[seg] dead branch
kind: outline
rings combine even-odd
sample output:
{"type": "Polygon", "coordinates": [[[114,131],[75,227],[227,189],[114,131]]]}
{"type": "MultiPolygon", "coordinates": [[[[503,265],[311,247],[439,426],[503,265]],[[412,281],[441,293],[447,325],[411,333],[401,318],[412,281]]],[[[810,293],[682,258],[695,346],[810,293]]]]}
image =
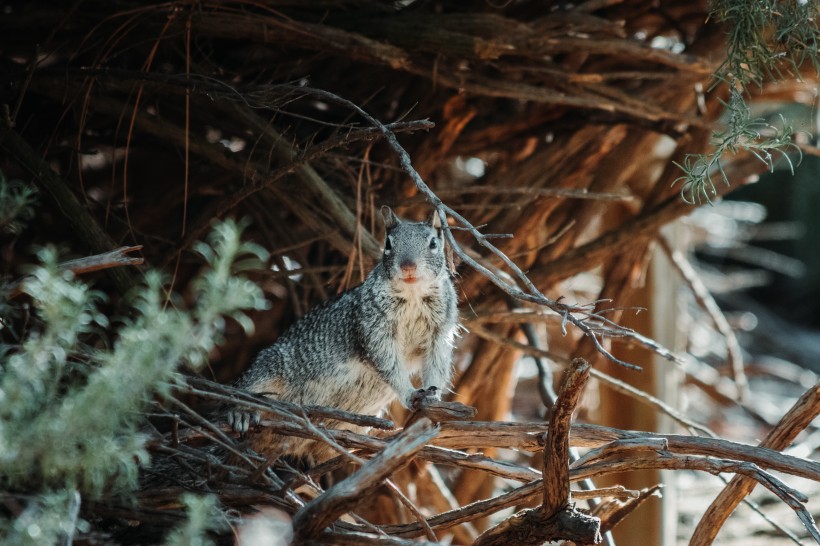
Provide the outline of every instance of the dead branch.
{"type": "Polygon", "coordinates": [[[804,504],[809,499],[798,491],[790,487],[774,476],[752,463],[742,461],[696,457],[685,457],[663,450],[651,451],[642,449],[640,455],[589,463],[579,470],[581,475],[590,477],[619,471],[650,468],[661,469],[681,469],[698,470],[717,475],[723,472],[729,472],[737,474],[761,484],[767,488],[797,513],[798,517],[812,537],[820,544],[820,532],[817,528],[811,515],[804,504]]]}
{"type": "MultiPolygon", "coordinates": [[[[533,355],[538,371],[538,389],[541,400],[545,407],[545,419],[551,419],[552,411],[558,397],[553,388],[553,375],[548,361],[541,356],[533,355]]],[[[539,338],[532,323],[527,322],[519,325],[528,343],[533,349],[542,350],[539,338]]],[[[596,489],[595,484],[590,480],[583,480],[579,484],[583,491],[591,491],[596,489]]],[[[580,457],[578,449],[570,447],[568,452],[570,464],[580,457]]],[[[610,533],[604,533],[602,543],[606,546],[614,546],[614,539],[610,533]]],[[[598,503],[595,497],[580,497],[576,495],[577,498],[587,498],[589,507],[594,508],[598,503]]],[[[517,303],[508,299],[508,307],[514,312],[517,308],[517,303]]]]}
{"type": "Polygon", "coordinates": [[[601,540],[599,519],[580,512],[573,508],[560,510],[550,517],[546,517],[541,510],[533,510],[522,513],[517,513],[483,534],[475,541],[474,546],[500,546],[512,544],[521,545],[540,545],[546,542],[561,540],[571,541],[578,544],[598,544],[601,540]]]}
{"type": "Polygon", "coordinates": [[[474,545],[481,546],[507,544],[536,545],[555,540],[570,540],[583,544],[597,544],[602,541],[599,519],[583,514],[570,505],[569,450],[569,437],[571,426],[571,418],[589,375],[590,366],[584,359],[574,359],[571,367],[567,371],[553,409],[545,442],[543,469],[544,497],[541,507],[520,512],[502,522],[479,536],[474,545]]]}
{"type": "MultiPolygon", "coordinates": [[[[707,509],[695,530],[690,542],[694,546],[708,545],[712,543],[725,522],[737,506],[752,490],[756,484],[754,480],[747,477],[736,476],[718,496],[707,509]]],[[[808,426],[820,412],[820,386],[815,386],[805,392],[780,421],[769,433],[760,445],[768,449],[781,450],[789,446],[796,436],[808,426]]],[[[813,532],[812,534],[819,543],[820,538],[813,532]]],[[[809,527],[805,519],[803,523],[809,527]]]]}
{"type": "Polygon", "coordinates": [[[75,274],[81,274],[127,265],[141,265],[144,260],[140,257],[126,256],[132,252],[142,251],[143,245],[126,246],[115,249],[105,253],[72,260],[60,264],[60,269],[67,269],[71,271],[75,274]]]}
{"type": "MultiPolygon", "coordinates": [[[[666,450],[652,450],[651,445],[644,442],[639,449],[628,449],[628,444],[617,447],[614,452],[619,455],[611,458],[605,456],[582,466],[573,466],[569,475],[572,481],[619,472],[650,468],[657,469],[683,469],[698,470],[715,474],[723,472],[733,472],[749,476],[763,484],[798,512],[805,524],[805,497],[753,463],[722,458],[681,456],[666,450]]],[[[427,522],[435,529],[442,529],[492,513],[504,508],[535,499],[543,490],[543,480],[536,480],[502,495],[430,518],[427,522]]],[[[391,535],[408,536],[416,536],[422,531],[418,524],[390,525],[382,528],[391,535]]],[[[726,454],[731,456],[731,450],[726,450],[726,454]]]]}
{"type": "Polygon", "coordinates": [[[631,499],[638,498],[642,492],[639,491],[626,489],[622,486],[613,486],[611,487],[606,487],[586,490],[572,490],[571,493],[572,498],[577,500],[601,498],[626,499],[631,499]]]}
{"type": "Polygon", "coordinates": [[[383,534],[379,535],[369,534],[362,532],[348,530],[344,532],[326,532],[322,534],[314,540],[305,541],[305,544],[320,546],[331,544],[342,546],[357,546],[362,545],[385,546],[437,546],[441,543],[415,540],[406,540],[383,534]]]}
{"type": "Polygon", "coordinates": [[[391,474],[406,463],[422,446],[439,432],[429,420],[422,419],[406,430],[399,436],[388,444],[382,452],[360,468],[357,472],[332,487],[307,505],[294,516],[293,522],[295,531],[302,537],[306,539],[317,537],[329,525],[366,495],[371,493],[391,474]]]}
{"type": "Polygon", "coordinates": [[[630,514],[648,499],[654,496],[660,496],[662,489],[662,485],[656,485],[640,491],[623,501],[615,499],[611,501],[600,504],[594,508],[591,514],[601,519],[601,526],[602,532],[613,529],[617,524],[630,514]]]}
{"type": "MultiPolygon", "coordinates": [[[[771,479],[758,467],[742,461],[752,461],[765,468],[770,468],[817,480],[820,476],[820,465],[765,449],[712,439],[630,433],[586,425],[575,425],[571,437],[581,440],[579,444],[591,447],[604,447],[575,464],[570,474],[571,481],[632,468],[689,468],[714,472],[733,471],[744,472],[768,483],[782,493],[784,500],[799,508],[802,496],[771,479]],[[709,457],[718,457],[713,465],[709,457]]],[[[543,481],[535,480],[506,494],[432,517],[426,522],[434,529],[443,529],[525,501],[543,493],[543,481]]],[[[422,458],[441,464],[466,464],[472,468],[482,468],[520,479],[538,476],[533,470],[519,475],[510,474],[511,467],[504,468],[499,461],[494,462],[488,458],[460,453],[453,457],[453,452],[430,446],[419,446],[415,453],[422,458]]],[[[485,431],[478,435],[478,430],[528,429],[536,444],[546,430],[545,426],[536,424],[462,423],[450,423],[443,426],[476,429],[469,435],[488,437],[485,431]]],[[[376,453],[384,453],[389,446],[384,440],[355,434],[348,431],[326,432],[338,442],[376,453]],[[349,439],[361,438],[351,444],[349,439]]],[[[388,527],[383,529],[392,535],[411,536],[424,532],[419,523],[388,527]]],[[[504,444],[509,447],[518,446],[514,440],[504,444]]]]}
{"type": "Polygon", "coordinates": [[[630,201],[635,198],[627,194],[617,193],[601,193],[591,192],[586,189],[536,188],[508,188],[492,186],[472,185],[463,188],[438,190],[437,193],[440,197],[457,196],[473,193],[479,194],[502,195],[518,195],[544,197],[554,197],[572,199],[583,199],[605,201],[630,201]]]}
{"type": "MultiPolygon", "coordinates": [[[[571,436],[571,445],[584,448],[599,448],[608,443],[619,440],[636,440],[643,441],[656,440],[666,442],[672,452],[690,455],[710,456],[749,461],[763,468],[803,477],[811,480],[820,481],[820,463],[783,454],[775,450],[722,439],[642,432],[628,431],[588,424],[575,424],[571,436]]],[[[481,445],[536,451],[543,449],[542,436],[547,430],[547,425],[541,423],[478,422],[444,423],[441,431],[432,444],[453,449],[481,449],[481,445]],[[476,436],[481,436],[484,443],[479,446],[476,436]]]]}
{"type": "Polygon", "coordinates": [[[419,419],[425,418],[435,423],[450,421],[460,421],[473,418],[478,413],[475,408],[456,402],[441,401],[434,399],[425,398],[420,401],[418,405],[410,415],[405,425],[405,429],[419,419]]]}
{"type": "Polygon", "coordinates": [[[570,503],[569,472],[569,454],[571,419],[589,377],[590,365],[581,358],[573,360],[571,368],[567,370],[552,412],[544,448],[543,472],[545,483],[544,501],[541,509],[548,517],[567,507],[570,503]]]}
{"type": "MultiPolygon", "coordinates": [[[[144,262],[143,258],[128,256],[128,253],[134,252],[142,250],[142,245],[135,246],[125,246],[104,253],[77,259],[67,261],[57,265],[59,270],[67,270],[77,275],[103,270],[115,267],[134,265],[140,265],[144,262]]],[[[12,283],[6,287],[7,297],[12,298],[16,297],[23,293],[22,287],[25,282],[25,277],[12,283]]]]}
{"type": "Polygon", "coordinates": [[[299,416],[336,420],[366,427],[372,427],[380,429],[394,429],[394,423],[389,420],[373,416],[357,414],[336,408],[320,406],[302,406],[274,399],[231,386],[218,383],[199,377],[192,376],[185,378],[191,387],[183,385],[179,387],[181,391],[213,400],[258,410],[274,413],[286,419],[295,419],[299,416]]]}
{"type": "MultiPolygon", "coordinates": [[[[606,386],[642,402],[670,417],[684,426],[714,436],[714,433],[704,426],[691,420],[661,400],[605,373],[593,368],[590,372],[593,377],[603,382],[606,386]]],[[[500,344],[511,346],[537,358],[548,358],[554,360],[563,360],[562,358],[549,352],[530,345],[523,344],[496,334],[473,322],[469,322],[472,333],[478,336],[500,344]]],[[[515,316],[511,322],[518,323],[520,318],[515,316]]],[[[539,313],[534,313],[538,316],[545,316],[539,313]]],[[[495,314],[492,318],[497,318],[499,314],[495,314]]],[[[524,317],[530,313],[523,313],[524,317]]]]}

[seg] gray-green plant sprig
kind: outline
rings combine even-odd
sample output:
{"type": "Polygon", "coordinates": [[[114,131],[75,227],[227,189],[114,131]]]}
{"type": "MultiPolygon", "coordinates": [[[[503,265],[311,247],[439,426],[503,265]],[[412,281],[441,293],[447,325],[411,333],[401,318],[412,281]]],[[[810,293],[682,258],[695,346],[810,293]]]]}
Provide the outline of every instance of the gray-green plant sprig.
{"type": "Polygon", "coordinates": [[[28,221],[34,217],[34,205],[36,201],[36,190],[31,186],[19,180],[8,180],[0,170],[0,233],[18,233],[28,221]]]}
{"type": "Polygon", "coordinates": [[[770,171],[774,170],[776,156],[783,157],[793,174],[795,165],[789,153],[795,151],[799,164],[802,154],[798,146],[793,143],[792,138],[794,130],[781,115],[782,127],[778,128],[762,118],[752,118],[749,107],[744,98],[742,91],[733,86],[728,101],[720,101],[726,110],[728,119],[725,130],[713,132],[712,145],[714,149],[711,153],[687,154],[682,163],[674,163],[685,173],[674,182],[682,182],[681,197],[686,203],[701,205],[704,201],[709,203],[717,194],[714,178],[718,177],[729,187],[730,181],[723,167],[722,160],[727,152],[734,154],[741,150],[747,151],[763,162],[770,171]]]}
{"type": "Polygon", "coordinates": [[[728,100],[721,102],[728,112],[727,129],[714,131],[712,140],[713,152],[687,155],[682,163],[676,163],[684,173],[674,183],[682,183],[681,196],[687,203],[699,205],[712,200],[717,194],[713,177],[719,177],[726,185],[731,184],[722,165],[726,152],[733,153],[742,150],[753,154],[772,171],[776,154],[786,159],[790,169],[795,167],[789,154],[796,154],[798,164],[802,157],[799,148],[793,142],[794,130],[783,117],[779,128],[760,118],[751,117],[746,97],[750,87],[761,87],[765,81],[783,80],[790,76],[799,78],[800,70],[808,61],[820,73],[820,56],[817,51],[820,40],[817,18],[820,0],[713,0],[710,5],[710,17],[724,24],[727,29],[727,57],[715,72],[713,86],[728,85],[730,92],[728,100]]]}
{"type": "Polygon", "coordinates": [[[727,31],[727,58],[715,73],[718,80],[729,82],[737,81],[743,86],[754,85],[761,86],[766,80],[782,80],[787,76],[786,71],[797,74],[804,63],[809,62],[820,72],[820,59],[818,55],[818,43],[820,35],[816,19],[820,2],[815,0],[713,0],[710,4],[710,17],[725,24],[727,31]]]}

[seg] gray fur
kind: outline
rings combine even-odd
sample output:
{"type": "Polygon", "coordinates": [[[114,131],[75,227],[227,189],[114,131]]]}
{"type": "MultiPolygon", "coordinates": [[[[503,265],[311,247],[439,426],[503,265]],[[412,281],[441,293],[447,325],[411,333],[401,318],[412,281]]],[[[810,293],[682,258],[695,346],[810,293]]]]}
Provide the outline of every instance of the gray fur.
{"type": "MultiPolygon", "coordinates": [[[[313,309],[281,336],[273,346],[263,349],[236,385],[278,399],[301,404],[325,405],[365,414],[379,414],[396,398],[404,407],[410,407],[415,391],[410,377],[420,376],[420,388],[438,387],[438,393],[448,386],[452,375],[452,351],[457,322],[457,296],[445,262],[442,232],[433,221],[419,223],[402,221],[387,207],[382,207],[386,230],[385,248],[382,258],[362,284],[313,309]]],[[[310,441],[273,435],[264,431],[250,436],[252,447],[273,457],[284,454],[311,456],[315,460],[330,454],[317,452],[318,446],[310,441]]],[[[227,417],[233,429],[243,433],[260,420],[260,415],[232,410],[227,417]]],[[[343,428],[351,425],[332,423],[343,428]]]]}

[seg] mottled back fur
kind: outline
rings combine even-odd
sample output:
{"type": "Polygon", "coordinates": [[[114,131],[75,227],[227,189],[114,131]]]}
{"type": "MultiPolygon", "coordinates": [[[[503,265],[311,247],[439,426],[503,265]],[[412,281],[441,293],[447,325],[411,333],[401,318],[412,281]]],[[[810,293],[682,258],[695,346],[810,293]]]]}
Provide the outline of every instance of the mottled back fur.
{"type": "MultiPolygon", "coordinates": [[[[457,298],[446,264],[442,231],[432,222],[409,222],[400,220],[388,207],[382,208],[386,229],[383,257],[362,284],[314,308],[282,335],[275,344],[262,351],[236,384],[240,387],[278,399],[301,404],[327,405],[363,414],[379,414],[396,398],[408,408],[416,390],[410,378],[418,375],[421,388],[438,387],[438,392],[447,387],[451,378],[453,342],[457,323],[457,298]]],[[[309,457],[319,462],[331,454],[310,441],[276,435],[264,430],[248,436],[253,448],[272,457],[284,454],[309,457]]],[[[228,415],[234,429],[244,433],[261,418],[258,414],[236,411],[228,415]]],[[[329,422],[329,426],[354,428],[350,425],[329,422]]]]}

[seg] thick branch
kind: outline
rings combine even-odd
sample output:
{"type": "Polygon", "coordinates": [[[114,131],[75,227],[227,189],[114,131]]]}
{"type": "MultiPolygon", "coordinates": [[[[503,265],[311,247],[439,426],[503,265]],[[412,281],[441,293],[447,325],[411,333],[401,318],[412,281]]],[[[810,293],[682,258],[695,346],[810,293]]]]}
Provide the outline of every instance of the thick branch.
{"type": "Polygon", "coordinates": [[[569,457],[569,436],[571,428],[571,418],[583,391],[585,385],[589,378],[590,366],[585,360],[578,358],[573,360],[571,368],[567,370],[555,404],[552,413],[544,449],[543,473],[545,482],[544,500],[542,506],[543,512],[549,516],[568,506],[570,502],[569,457]]]}
{"type": "Polygon", "coordinates": [[[574,359],[571,367],[567,371],[553,410],[545,443],[543,472],[544,480],[544,499],[541,508],[519,512],[482,534],[475,542],[475,546],[485,546],[506,544],[529,545],[539,545],[545,542],[557,540],[570,540],[584,544],[600,542],[602,538],[600,532],[600,520],[577,511],[570,504],[569,447],[569,434],[571,427],[571,418],[589,376],[590,366],[584,359],[574,359]]]}
{"type": "Polygon", "coordinates": [[[319,536],[325,528],[354,506],[367,495],[372,493],[390,475],[411,459],[413,455],[438,433],[438,428],[433,426],[429,420],[423,419],[415,423],[387,445],[385,449],[351,476],[340,482],[309,503],[294,516],[293,522],[295,531],[303,538],[313,538],[319,536]]]}
{"type": "Polygon", "coordinates": [[[560,510],[551,516],[546,516],[544,512],[538,509],[523,511],[512,516],[483,534],[475,541],[474,546],[506,546],[512,544],[518,546],[539,546],[545,543],[560,540],[570,541],[581,544],[598,544],[601,540],[599,519],[580,512],[573,508],[560,510]]]}
{"type": "MultiPolygon", "coordinates": [[[[754,488],[756,483],[753,479],[743,476],[735,476],[707,509],[703,517],[696,528],[690,542],[690,546],[706,546],[712,543],[725,522],[737,506],[754,488]]],[[[820,384],[806,391],[773,429],[768,434],[760,446],[775,450],[782,450],[789,446],[799,433],[805,429],[820,413],[820,384]]]]}

